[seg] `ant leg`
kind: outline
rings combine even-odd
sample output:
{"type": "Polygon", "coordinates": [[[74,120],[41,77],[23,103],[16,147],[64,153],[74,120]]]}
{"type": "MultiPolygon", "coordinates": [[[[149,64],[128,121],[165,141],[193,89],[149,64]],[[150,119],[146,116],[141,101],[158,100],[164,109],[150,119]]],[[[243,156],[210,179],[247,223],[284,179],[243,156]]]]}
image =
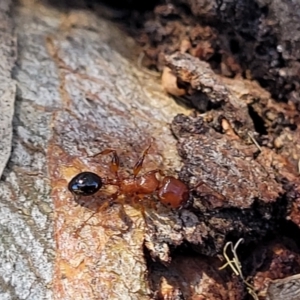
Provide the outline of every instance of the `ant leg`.
{"type": "MultiPolygon", "coordinates": [[[[74,236],[77,240],[80,235],[80,233],[83,228],[91,218],[95,216],[99,211],[101,209],[97,209],[97,211],[91,214],[89,218],[84,221],[76,230],[74,233],[74,236]]],[[[104,206],[102,205],[100,208],[101,208],[104,206]]]]}
{"type": "Polygon", "coordinates": [[[116,150],[112,149],[108,149],[101,151],[101,152],[91,156],[93,157],[97,157],[99,155],[107,155],[112,153],[112,158],[110,166],[110,170],[114,173],[117,178],[119,178],[118,173],[120,162],[119,163],[119,158],[117,154],[116,150]]]}
{"type": "Polygon", "coordinates": [[[74,234],[75,238],[78,238],[80,235],[80,233],[83,228],[88,222],[91,218],[92,218],[97,214],[102,211],[111,206],[113,202],[117,199],[119,195],[119,191],[118,191],[112,195],[111,196],[109,200],[104,203],[99,207],[98,207],[96,211],[91,214],[76,230],[74,234]]]}
{"type": "Polygon", "coordinates": [[[141,202],[141,200],[145,200],[144,197],[139,197],[139,195],[134,195],[133,201],[134,205],[137,205],[141,214],[141,216],[145,223],[146,228],[149,228],[148,220],[146,212],[146,208],[144,204],[139,202],[141,202]]]}
{"type": "Polygon", "coordinates": [[[144,150],[142,155],[138,160],[135,165],[133,169],[133,173],[134,177],[136,177],[140,171],[142,167],[146,154],[147,155],[150,148],[152,144],[152,140],[149,146],[144,150]]]}

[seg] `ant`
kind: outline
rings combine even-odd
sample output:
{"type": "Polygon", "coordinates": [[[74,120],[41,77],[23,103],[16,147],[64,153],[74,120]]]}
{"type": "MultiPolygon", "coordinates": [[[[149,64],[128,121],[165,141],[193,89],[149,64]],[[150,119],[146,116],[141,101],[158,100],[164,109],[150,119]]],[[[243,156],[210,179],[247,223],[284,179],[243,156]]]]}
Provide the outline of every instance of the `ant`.
{"type": "Polygon", "coordinates": [[[151,144],[143,151],[142,155],[135,164],[133,170],[133,175],[126,178],[121,178],[118,173],[119,167],[119,158],[115,149],[107,149],[92,156],[105,155],[112,154],[112,159],[110,165],[111,172],[115,174],[115,178],[101,177],[93,172],[82,172],[76,175],[68,184],[68,189],[76,196],[89,196],[94,194],[100,190],[104,186],[108,185],[117,186],[119,190],[112,196],[115,200],[119,195],[142,196],[155,194],[162,204],[167,205],[175,209],[179,209],[187,205],[189,201],[189,189],[186,184],[172,176],[164,176],[163,172],[159,169],[153,170],[139,176],[145,158],[151,146],[151,144]],[[158,173],[161,176],[160,181],[157,177],[158,173]]]}

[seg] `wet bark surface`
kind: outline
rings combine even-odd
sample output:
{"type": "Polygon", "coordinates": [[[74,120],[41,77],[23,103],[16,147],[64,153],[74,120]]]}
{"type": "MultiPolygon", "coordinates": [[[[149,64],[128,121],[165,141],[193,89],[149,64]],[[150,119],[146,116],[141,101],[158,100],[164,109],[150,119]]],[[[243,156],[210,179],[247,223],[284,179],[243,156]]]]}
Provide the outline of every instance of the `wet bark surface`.
{"type": "Polygon", "coordinates": [[[280,15],[284,24],[288,27],[287,17],[293,12],[288,5],[280,12],[280,3],[229,1],[175,1],[166,5],[152,2],[145,11],[133,2],[123,2],[118,10],[89,1],[78,1],[74,3],[52,1],[36,3],[24,0],[15,5],[7,0],[0,4],[1,26],[5,43],[1,44],[4,60],[0,62],[0,104],[6,112],[0,116],[0,149],[4,149],[0,162],[0,172],[5,166],[10,152],[11,134],[10,125],[14,107],[12,151],[0,182],[2,247],[0,289],[4,299],[247,299],[247,284],[229,268],[219,269],[225,262],[222,251],[228,241],[236,242],[241,238],[245,239],[237,252],[245,277],[250,276],[251,289],[263,299],[278,299],[282,290],[296,300],[298,296],[294,287],[299,285],[300,252],[299,227],[300,223],[299,130],[297,67],[293,62],[297,59],[297,34],[288,41],[283,26],[270,22],[280,15]],[[190,199],[182,209],[173,209],[162,204],[155,193],[138,198],[124,194],[114,197],[117,188],[105,185],[96,195],[75,198],[68,189],[68,183],[78,172],[91,171],[104,178],[115,178],[110,168],[111,156],[92,156],[105,149],[115,149],[120,159],[120,178],[129,178],[142,152],[151,144],[141,172],[158,169],[162,171],[160,176],[171,175],[181,179],[190,189],[190,199]],[[102,16],[118,18],[118,27],[102,16]],[[131,32],[143,49],[124,33],[131,32]],[[164,74],[161,82],[157,69],[164,74]],[[17,53],[14,33],[18,44],[17,53]],[[145,66],[156,70],[148,71],[145,66]]]}

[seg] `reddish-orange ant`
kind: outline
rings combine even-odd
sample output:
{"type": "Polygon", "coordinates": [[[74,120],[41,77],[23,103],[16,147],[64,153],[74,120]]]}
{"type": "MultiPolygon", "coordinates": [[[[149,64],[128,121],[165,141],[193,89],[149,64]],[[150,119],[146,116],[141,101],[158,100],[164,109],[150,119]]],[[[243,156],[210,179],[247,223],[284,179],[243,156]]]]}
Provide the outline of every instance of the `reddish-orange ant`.
{"type": "Polygon", "coordinates": [[[189,199],[189,190],[186,184],[172,176],[164,176],[160,170],[153,170],[146,173],[144,175],[138,176],[141,170],[145,158],[152,144],[150,144],[136,163],[133,169],[133,176],[125,178],[121,178],[118,173],[119,167],[119,158],[115,149],[107,149],[93,156],[112,154],[112,160],[110,166],[110,170],[115,174],[115,178],[101,177],[94,173],[90,172],[82,172],[75,176],[69,183],[68,188],[75,196],[89,196],[94,194],[100,190],[102,186],[109,185],[117,186],[118,190],[114,196],[114,200],[120,195],[138,195],[142,196],[147,195],[154,194],[159,198],[160,202],[173,208],[180,208],[186,205],[189,199]],[[161,176],[160,181],[157,177],[158,173],[161,176]]]}

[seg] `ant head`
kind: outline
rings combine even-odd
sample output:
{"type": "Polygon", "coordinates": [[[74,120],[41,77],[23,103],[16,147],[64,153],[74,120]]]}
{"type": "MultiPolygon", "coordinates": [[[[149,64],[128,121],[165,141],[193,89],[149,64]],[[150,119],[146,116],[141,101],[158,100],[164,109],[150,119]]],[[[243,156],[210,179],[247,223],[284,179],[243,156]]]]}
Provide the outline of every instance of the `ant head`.
{"type": "Polygon", "coordinates": [[[74,195],[79,196],[89,196],[95,194],[103,185],[103,181],[101,177],[94,173],[90,172],[83,172],[78,174],[69,182],[68,187],[69,191],[73,193],[74,195]]]}

